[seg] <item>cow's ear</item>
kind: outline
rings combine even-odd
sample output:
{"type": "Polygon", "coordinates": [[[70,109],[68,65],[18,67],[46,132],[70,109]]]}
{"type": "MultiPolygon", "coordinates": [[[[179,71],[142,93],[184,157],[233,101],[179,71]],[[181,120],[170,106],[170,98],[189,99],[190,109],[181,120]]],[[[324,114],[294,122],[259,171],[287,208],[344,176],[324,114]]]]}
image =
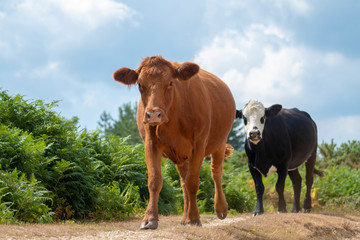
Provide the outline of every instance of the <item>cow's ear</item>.
{"type": "Polygon", "coordinates": [[[187,80],[193,76],[197,73],[198,73],[199,69],[200,69],[198,65],[194,63],[188,62],[186,62],[182,64],[177,68],[175,70],[175,74],[178,79],[183,80],[187,80]]]}
{"type": "Polygon", "coordinates": [[[125,85],[131,85],[136,83],[138,78],[138,73],[135,71],[131,69],[127,68],[124,67],[117,70],[113,73],[113,79],[125,85]]]}
{"type": "Polygon", "coordinates": [[[242,117],[242,110],[236,110],[236,118],[237,118],[241,119],[242,117]]]}
{"type": "Polygon", "coordinates": [[[275,104],[271,106],[270,107],[265,109],[265,116],[268,118],[270,118],[278,114],[282,108],[282,105],[278,104],[275,104]]]}

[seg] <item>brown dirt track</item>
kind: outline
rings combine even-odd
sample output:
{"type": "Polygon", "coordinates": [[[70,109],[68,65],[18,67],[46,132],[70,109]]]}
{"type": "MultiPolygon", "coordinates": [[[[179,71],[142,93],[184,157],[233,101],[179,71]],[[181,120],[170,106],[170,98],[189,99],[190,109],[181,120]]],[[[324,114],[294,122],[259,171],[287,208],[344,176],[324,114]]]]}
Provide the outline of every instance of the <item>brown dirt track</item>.
{"type": "Polygon", "coordinates": [[[203,227],[187,226],[183,226],[179,224],[181,216],[168,216],[160,218],[159,227],[157,230],[138,230],[142,219],[136,219],[119,222],[85,223],[79,224],[75,223],[57,224],[36,224],[14,225],[0,225],[0,239],[72,239],[76,240],[85,239],[181,239],[271,239],[324,239],[328,240],[335,239],[360,239],[360,214],[323,214],[319,213],[313,214],[288,214],[265,213],[263,216],[253,217],[249,214],[230,215],[224,220],[218,220],[215,215],[201,215],[203,227]]]}

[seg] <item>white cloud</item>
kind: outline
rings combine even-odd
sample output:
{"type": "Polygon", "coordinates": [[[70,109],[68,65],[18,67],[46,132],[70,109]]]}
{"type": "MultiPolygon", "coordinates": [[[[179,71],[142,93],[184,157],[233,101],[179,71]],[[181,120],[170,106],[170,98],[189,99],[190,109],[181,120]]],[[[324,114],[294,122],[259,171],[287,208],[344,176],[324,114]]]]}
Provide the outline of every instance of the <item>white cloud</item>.
{"type": "Polygon", "coordinates": [[[274,3],[276,7],[284,11],[288,11],[289,8],[292,12],[303,15],[309,13],[309,12],[311,9],[310,5],[304,0],[273,0],[274,3]]]}
{"type": "Polygon", "coordinates": [[[31,20],[30,23],[34,21],[45,27],[51,32],[56,35],[62,34],[75,29],[79,31],[86,31],[93,30],[112,21],[122,21],[133,16],[136,12],[124,4],[110,0],[104,0],[100,1],[94,0],[25,0],[18,5],[16,10],[17,15],[25,17],[24,19],[31,20]]]}
{"type": "Polygon", "coordinates": [[[6,12],[0,13],[0,26],[4,26],[0,38],[1,41],[6,42],[10,45],[13,52],[17,52],[19,42],[24,50],[37,44],[42,44],[44,50],[50,46],[55,49],[64,44],[71,45],[82,43],[85,38],[90,36],[90,33],[102,27],[111,25],[115,27],[127,21],[136,24],[133,17],[137,14],[136,11],[124,4],[113,0],[104,0],[100,1],[96,0],[22,0],[15,3],[10,1],[5,6],[6,12]]]}
{"type": "Polygon", "coordinates": [[[302,90],[302,76],[304,72],[305,64],[305,56],[301,48],[292,45],[291,35],[275,26],[271,26],[267,27],[263,25],[253,24],[243,34],[235,30],[226,30],[218,35],[214,39],[209,45],[204,47],[195,57],[195,62],[199,63],[201,67],[221,77],[230,87],[237,102],[242,104],[253,98],[258,99],[265,103],[272,103],[284,98],[300,94],[302,90]]]}

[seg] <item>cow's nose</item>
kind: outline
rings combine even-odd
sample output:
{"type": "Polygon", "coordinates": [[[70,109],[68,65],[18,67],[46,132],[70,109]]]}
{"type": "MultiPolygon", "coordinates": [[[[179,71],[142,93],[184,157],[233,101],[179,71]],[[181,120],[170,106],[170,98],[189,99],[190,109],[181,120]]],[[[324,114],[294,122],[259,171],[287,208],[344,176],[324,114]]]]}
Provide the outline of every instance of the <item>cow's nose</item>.
{"type": "Polygon", "coordinates": [[[150,112],[146,112],[146,116],[145,116],[148,123],[160,123],[162,120],[162,115],[160,111],[152,111],[150,112]]]}
{"type": "Polygon", "coordinates": [[[251,131],[250,131],[249,135],[250,139],[254,140],[255,139],[260,139],[260,131],[258,130],[253,130],[251,131]]]}

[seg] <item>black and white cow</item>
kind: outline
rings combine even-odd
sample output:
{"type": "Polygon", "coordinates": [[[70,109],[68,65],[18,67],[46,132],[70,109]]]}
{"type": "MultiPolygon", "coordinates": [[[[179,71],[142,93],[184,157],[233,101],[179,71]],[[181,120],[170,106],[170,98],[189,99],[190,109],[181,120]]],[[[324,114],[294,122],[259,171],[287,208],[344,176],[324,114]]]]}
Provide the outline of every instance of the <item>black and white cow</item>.
{"type": "Polygon", "coordinates": [[[248,163],[251,174],[254,180],[257,196],[257,203],[253,216],[263,214],[263,200],[264,186],[262,180],[262,176],[267,177],[273,172],[277,172],[278,178],[276,185],[276,190],[279,196],[278,207],[278,212],[287,212],[284,196],[284,187],[287,174],[289,175],[293,185],[294,193],[294,204],[291,212],[300,212],[301,177],[297,168],[305,162],[306,168],[306,183],[307,189],[303,207],[303,212],[310,212],[311,208],[311,189],[313,182],[313,173],[323,176],[323,172],[315,169],[316,154],[317,148],[317,128],[315,123],[311,118],[309,114],[296,108],[290,109],[284,109],[281,105],[276,104],[266,108],[259,102],[252,100],[241,110],[237,110],[236,116],[243,119],[245,127],[246,137],[245,148],[248,159],[248,163]]]}

